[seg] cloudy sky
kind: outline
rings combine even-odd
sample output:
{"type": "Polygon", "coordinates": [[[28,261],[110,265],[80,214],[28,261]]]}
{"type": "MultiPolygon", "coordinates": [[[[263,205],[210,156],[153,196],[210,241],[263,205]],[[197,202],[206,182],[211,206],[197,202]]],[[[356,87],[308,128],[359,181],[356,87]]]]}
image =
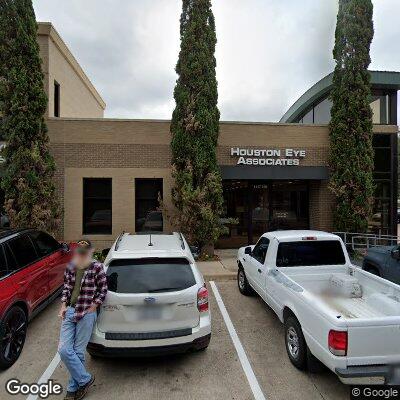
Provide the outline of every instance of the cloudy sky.
{"type": "MultiPolygon", "coordinates": [[[[219,105],[222,120],[277,121],[295,100],[314,83],[333,69],[332,51],[338,0],[213,0],[213,7],[217,28],[217,75],[219,86],[219,105]]],[[[176,77],[174,70],[179,50],[179,19],[182,0],[33,0],[38,21],[52,22],[106,102],[106,117],[129,118],[154,118],[169,119],[174,105],[172,95],[176,77]]],[[[374,0],[374,13],[375,35],[371,51],[372,63],[370,68],[385,70],[400,70],[400,26],[398,19],[400,4],[399,0],[374,0]]]]}

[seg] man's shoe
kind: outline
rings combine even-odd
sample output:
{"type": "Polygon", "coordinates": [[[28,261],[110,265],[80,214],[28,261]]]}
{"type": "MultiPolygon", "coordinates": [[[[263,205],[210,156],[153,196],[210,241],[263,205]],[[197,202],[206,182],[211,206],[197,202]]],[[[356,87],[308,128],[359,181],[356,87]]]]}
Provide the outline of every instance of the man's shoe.
{"type": "Polygon", "coordinates": [[[86,384],[78,389],[75,396],[75,400],[80,400],[84,398],[84,397],[87,393],[90,386],[92,386],[95,380],[95,376],[93,375],[92,374],[91,380],[86,384]]]}
{"type": "Polygon", "coordinates": [[[73,392],[67,391],[66,396],[65,394],[64,400],[75,400],[76,396],[76,393],[78,392],[73,392]]]}

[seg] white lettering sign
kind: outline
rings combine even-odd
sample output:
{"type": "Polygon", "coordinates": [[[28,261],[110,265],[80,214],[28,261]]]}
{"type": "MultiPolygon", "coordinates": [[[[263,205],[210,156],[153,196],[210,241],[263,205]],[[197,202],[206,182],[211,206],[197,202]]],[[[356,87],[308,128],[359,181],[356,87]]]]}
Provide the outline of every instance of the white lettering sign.
{"type": "Polygon", "coordinates": [[[271,166],[297,166],[300,164],[300,160],[306,157],[306,150],[300,149],[287,148],[283,150],[279,149],[259,149],[232,147],[229,154],[233,157],[238,157],[237,165],[271,166]]]}

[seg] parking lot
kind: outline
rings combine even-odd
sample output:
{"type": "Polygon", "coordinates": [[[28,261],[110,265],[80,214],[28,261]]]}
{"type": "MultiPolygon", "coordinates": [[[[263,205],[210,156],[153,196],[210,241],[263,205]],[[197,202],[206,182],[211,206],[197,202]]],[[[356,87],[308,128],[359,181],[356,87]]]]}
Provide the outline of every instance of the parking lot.
{"type": "MultiPolygon", "coordinates": [[[[209,286],[213,322],[211,343],[208,350],[204,352],[158,358],[136,359],[94,359],[87,355],[88,369],[96,375],[96,383],[87,395],[88,399],[167,399],[253,399],[254,380],[250,385],[242,366],[243,358],[239,357],[211,287],[209,286]]],[[[231,321],[250,364],[251,369],[265,398],[282,400],[293,399],[311,400],[316,399],[349,399],[348,388],[340,382],[334,374],[326,370],[318,374],[311,374],[298,371],[290,363],[287,357],[283,339],[283,327],[273,312],[258,297],[244,297],[238,292],[235,281],[219,281],[216,285],[231,321]]],[[[57,317],[59,302],[56,301],[31,322],[24,350],[18,361],[8,370],[0,372],[1,399],[21,399],[27,396],[10,396],[5,391],[5,384],[9,378],[17,378],[26,383],[37,382],[52,361],[57,351],[58,334],[60,322],[57,317]]],[[[66,369],[59,363],[50,377],[65,386],[67,378],[66,369]]]]}

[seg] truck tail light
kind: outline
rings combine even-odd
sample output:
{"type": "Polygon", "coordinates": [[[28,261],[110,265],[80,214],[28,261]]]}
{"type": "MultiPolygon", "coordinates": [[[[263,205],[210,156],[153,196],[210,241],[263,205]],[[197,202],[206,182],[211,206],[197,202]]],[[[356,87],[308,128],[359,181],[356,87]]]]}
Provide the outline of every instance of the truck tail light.
{"type": "Polygon", "coordinates": [[[338,331],[330,330],[329,332],[328,339],[328,343],[329,349],[331,353],[337,356],[345,356],[347,355],[348,345],[348,332],[346,331],[338,331]]]}
{"type": "Polygon", "coordinates": [[[209,307],[208,294],[208,290],[205,285],[199,289],[197,295],[197,307],[199,311],[200,312],[204,312],[208,311],[209,307]]]}
{"type": "Polygon", "coordinates": [[[317,240],[317,237],[312,236],[308,236],[306,237],[302,237],[303,242],[304,241],[317,240]]]}

